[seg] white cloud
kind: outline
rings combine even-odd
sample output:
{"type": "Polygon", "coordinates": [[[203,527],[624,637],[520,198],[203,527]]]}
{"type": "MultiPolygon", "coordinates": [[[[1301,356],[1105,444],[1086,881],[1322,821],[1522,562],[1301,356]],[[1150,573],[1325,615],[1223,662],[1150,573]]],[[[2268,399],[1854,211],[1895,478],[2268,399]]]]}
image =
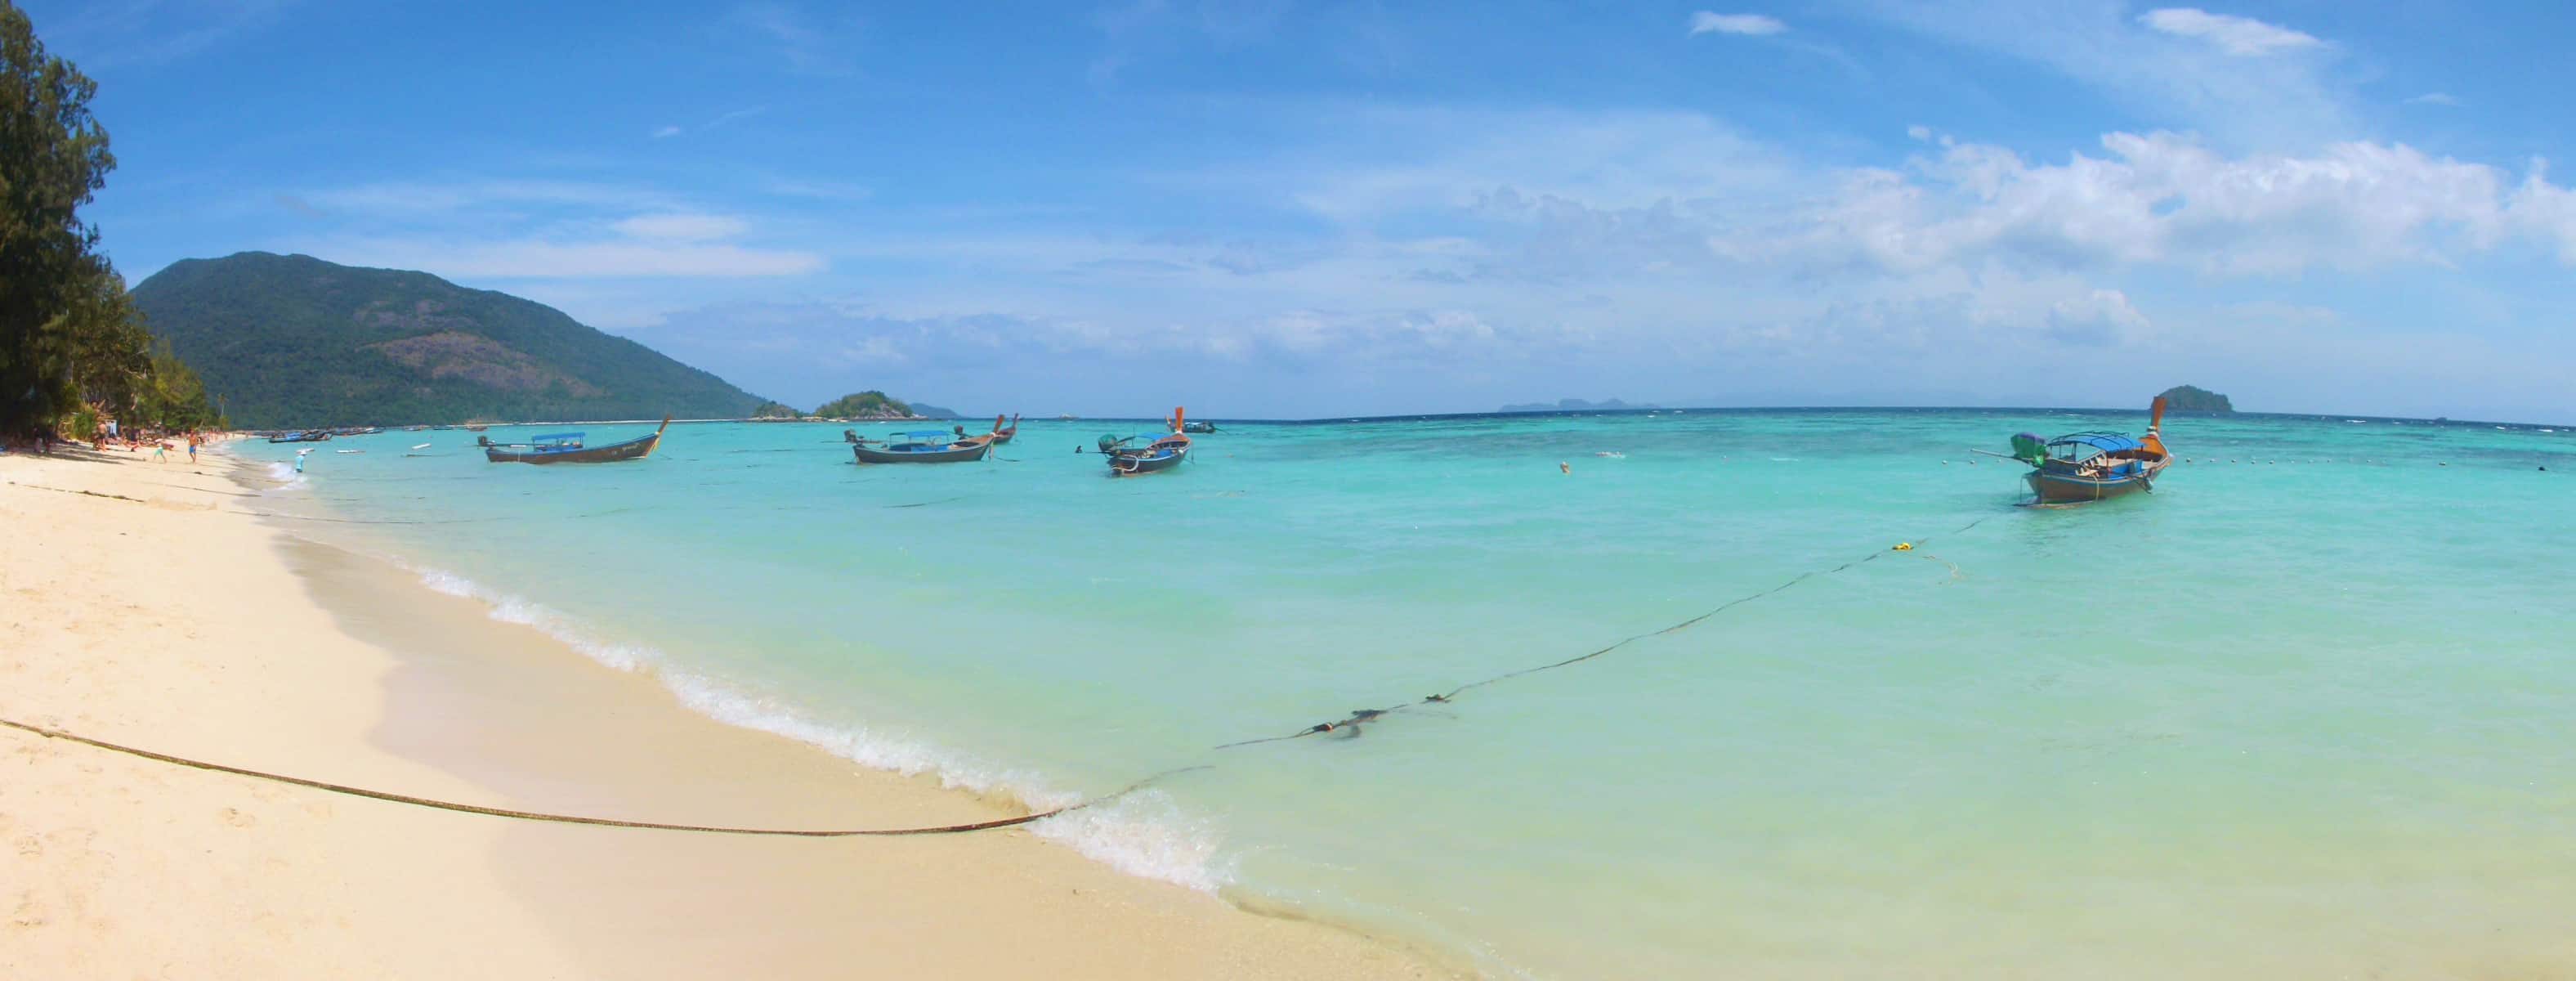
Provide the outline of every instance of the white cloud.
{"type": "Polygon", "coordinates": [[[2457,97],[2441,92],[2429,92],[2401,100],[2404,105],[2436,105],[2450,107],[2455,107],[2463,105],[2462,101],[2457,97]]]}
{"type": "Polygon", "coordinates": [[[2197,39],[2215,45],[2233,56],[2258,56],[2283,51],[2320,47],[2325,43],[2312,35],[2244,17],[2210,13],[2194,8],[2162,8],[2139,16],[2139,22],[2155,30],[2177,36],[2197,39]]]}
{"type": "Polygon", "coordinates": [[[2047,317],[2048,331],[2052,338],[2064,343],[2088,346],[2118,346],[2133,340],[2149,326],[2148,319],[2134,307],[2124,292],[2112,289],[2095,289],[2082,296],[2059,300],[2051,304],[2047,317]]]}
{"type": "Polygon", "coordinates": [[[662,139],[679,136],[683,131],[681,127],[674,125],[667,125],[657,129],[651,134],[653,138],[662,139]]]}
{"type": "Polygon", "coordinates": [[[2518,186],[2498,168],[2429,155],[2405,144],[2339,143],[2314,154],[2226,156],[2187,135],[2112,133],[2102,138],[2105,156],[2074,155],[2064,164],[2034,164],[1999,146],[1950,142],[1938,154],[1915,159],[1905,170],[1860,169],[1846,172],[1839,188],[1780,220],[1720,228],[1711,241],[1721,255],[1781,258],[1803,254],[1812,262],[1858,261],[1896,272],[1999,259],[2040,269],[2179,265],[2222,275],[2293,274],[2316,268],[2361,271],[2403,264],[2446,266],[2520,236],[2556,245],[2576,263],[2576,196],[2536,171],[2518,186]]]}
{"type": "Polygon", "coordinates": [[[1758,36],[1782,33],[1788,29],[1786,24],[1773,17],[1757,14],[1721,14],[1709,11],[1698,11],[1691,16],[1689,35],[1695,36],[1705,33],[1720,33],[1737,35],[1758,36]]]}
{"type": "Polygon", "coordinates": [[[633,238],[693,241],[734,237],[749,231],[748,223],[737,217],[692,213],[665,213],[637,216],[622,220],[612,226],[616,231],[633,238]]]}

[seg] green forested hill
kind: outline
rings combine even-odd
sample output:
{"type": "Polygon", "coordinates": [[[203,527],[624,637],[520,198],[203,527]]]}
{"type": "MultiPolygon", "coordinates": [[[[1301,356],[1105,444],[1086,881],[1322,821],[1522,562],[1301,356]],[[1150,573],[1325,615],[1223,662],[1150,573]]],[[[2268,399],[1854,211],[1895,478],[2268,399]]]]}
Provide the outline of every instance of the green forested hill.
{"type": "Polygon", "coordinates": [[[635,342],[596,331],[547,306],[499,292],[465,289],[426,273],[341,266],[308,256],[245,252],[227,258],[176,262],[131,290],[152,334],[168,341],[202,378],[237,427],[267,428],[660,417],[745,417],[764,400],[635,342]]]}

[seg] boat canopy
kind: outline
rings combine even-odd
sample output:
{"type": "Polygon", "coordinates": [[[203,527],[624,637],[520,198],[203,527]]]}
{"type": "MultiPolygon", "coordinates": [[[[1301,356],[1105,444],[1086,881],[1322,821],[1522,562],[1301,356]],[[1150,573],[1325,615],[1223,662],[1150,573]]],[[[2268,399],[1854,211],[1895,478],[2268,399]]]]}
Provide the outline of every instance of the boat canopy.
{"type": "Polygon", "coordinates": [[[586,433],[577,431],[535,435],[529,438],[532,443],[579,440],[585,437],[586,433]]]}
{"type": "Polygon", "coordinates": [[[2144,445],[2131,436],[2121,433],[2096,431],[2063,435],[2049,441],[2047,445],[2051,450],[2065,448],[2071,451],[2061,454],[2065,458],[2083,459],[2104,453],[2141,449],[2144,445]]]}

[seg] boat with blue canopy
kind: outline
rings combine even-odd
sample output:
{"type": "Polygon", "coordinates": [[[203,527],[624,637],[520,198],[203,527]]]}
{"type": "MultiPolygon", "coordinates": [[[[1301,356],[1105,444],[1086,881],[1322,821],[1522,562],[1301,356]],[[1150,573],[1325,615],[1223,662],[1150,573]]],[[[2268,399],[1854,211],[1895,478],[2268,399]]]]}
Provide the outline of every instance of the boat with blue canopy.
{"type": "Polygon", "coordinates": [[[2110,431],[2084,431],[2047,439],[2026,432],[2013,436],[2011,457],[2032,466],[2025,478],[2035,494],[2035,505],[2057,505],[2099,501],[2138,492],[2152,492],[2153,482],[2173,460],[2161,440],[2160,425],[2167,401],[2159,397],[2153,404],[2150,427],[2142,439],[2110,431]]]}
{"type": "Polygon", "coordinates": [[[485,449],[488,462],[519,462],[536,464],[610,462],[645,458],[655,449],[670,420],[667,416],[653,433],[639,438],[595,447],[585,446],[586,433],[578,431],[550,433],[533,436],[525,443],[494,443],[487,437],[478,437],[477,443],[485,449]]]}
{"type": "Polygon", "coordinates": [[[967,462],[985,459],[992,451],[995,442],[994,435],[964,436],[944,431],[916,431],[897,434],[874,446],[851,435],[856,462],[860,464],[903,463],[938,463],[967,462]]]}

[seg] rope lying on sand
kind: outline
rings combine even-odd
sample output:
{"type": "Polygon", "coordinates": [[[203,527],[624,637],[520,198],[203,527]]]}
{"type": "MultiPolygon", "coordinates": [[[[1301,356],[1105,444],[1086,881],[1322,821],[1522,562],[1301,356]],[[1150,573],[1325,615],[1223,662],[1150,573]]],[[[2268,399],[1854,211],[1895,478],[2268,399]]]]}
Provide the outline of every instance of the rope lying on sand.
{"type": "Polygon", "coordinates": [[[1103,803],[1133,792],[1148,784],[1183,771],[1175,770],[1153,775],[1115,793],[1032,814],[979,822],[936,826],[878,829],[780,829],[678,824],[543,813],[452,802],[350,786],[179,757],[1,718],[0,725],[51,739],[63,740],[160,762],[288,784],[359,797],[442,810],[540,822],[746,836],[781,836],[814,838],[953,834],[1013,827],[1103,803]]]}
{"type": "MultiPolygon", "coordinates": [[[[1514,678],[1567,667],[1607,655],[1634,642],[1676,633],[1697,625],[1742,604],[1768,597],[1814,577],[1833,575],[1899,551],[1948,564],[1955,579],[1961,574],[1957,566],[1918,550],[1929,538],[1907,543],[1901,549],[1877,551],[1826,570],[1810,570],[1768,588],[1732,599],[1707,611],[1661,629],[1629,636],[1594,651],[1551,663],[1519,669],[1462,684],[1446,692],[1429,695],[1417,701],[1375,709],[1355,709],[1347,718],[1317,723],[1293,733],[1238,741],[1212,747],[1217,750],[1292,740],[1346,729],[1356,733],[1357,727],[1392,713],[1431,704],[1447,704],[1466,691],[1514,678]]],[[[1994,516],[1977,519],[1947,534],[1961,535],[1994,516]]]]}

